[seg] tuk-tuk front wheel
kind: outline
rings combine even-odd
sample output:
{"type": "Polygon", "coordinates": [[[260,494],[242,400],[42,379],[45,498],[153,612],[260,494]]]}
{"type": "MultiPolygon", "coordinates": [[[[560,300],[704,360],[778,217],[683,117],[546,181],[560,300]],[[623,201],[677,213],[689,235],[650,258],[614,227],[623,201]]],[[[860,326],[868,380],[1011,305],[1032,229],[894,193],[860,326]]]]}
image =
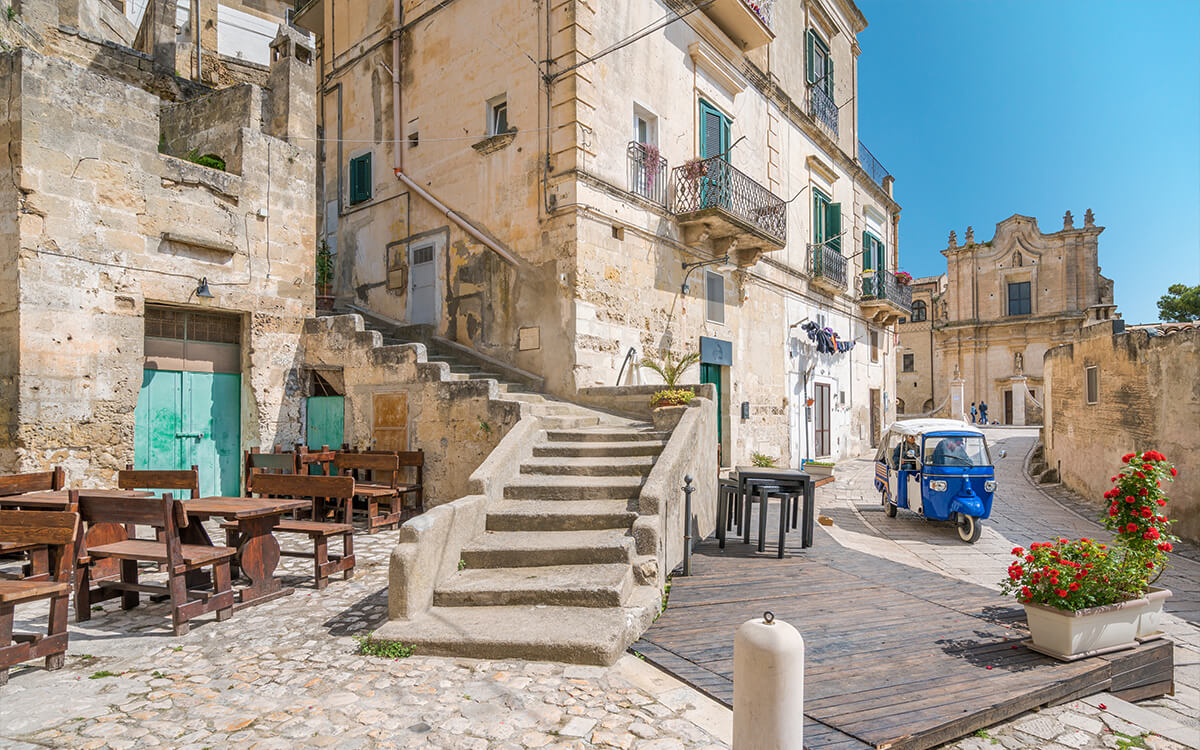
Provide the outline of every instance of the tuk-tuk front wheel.
{"type": "Polygon", "coordinates": [[[968,543],[974,543],[981,537],[982,526],[979,519],[960,512],[957,516],[957,530],[959,535],[962,540],[968,543]]]}

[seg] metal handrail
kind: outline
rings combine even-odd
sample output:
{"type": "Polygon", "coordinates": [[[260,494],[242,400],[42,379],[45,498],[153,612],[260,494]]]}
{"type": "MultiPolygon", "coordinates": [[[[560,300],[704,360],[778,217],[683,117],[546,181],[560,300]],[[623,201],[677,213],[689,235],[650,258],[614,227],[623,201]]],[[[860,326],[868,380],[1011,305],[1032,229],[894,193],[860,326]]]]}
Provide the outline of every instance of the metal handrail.
{"type": "Polygon", "coordinates": [[[712,208],[717,208],[753,226],[782,244],[786,244],[787,228],[787,205],[785,201],[732,165],[721,156],[691,161],[672,170],[672,180],[674,187],[673,214],[685,214],[712,208]]]}
{"type": "Polygon", "coordinates": [[[847,259],[838,252],[824,244],[813,246],[810,257],[812,277],[820,277],[828,280],[843,288],[847,286],[847,270],[848,266],[847,259]]]}
{"type": "Polygon", "coordinates": [[[858,142],[858,156],[860,164],[867,173],[878,185],[883,186],[885,179],[891,175],[883,165],[878,161],[860,139],[858,142]]]}
{"type": "Polygon", "coordinates": [[[839,110],[830,94],[825,91],[821,81],[809,87],[809,112],[817,121],[830,129],[835,136],[838,132],[839,110]]]}
{"type": "Polygon", "coordinates": [[[627,147],[627,157],[630,191],[660,205],[666,206],[669,180],[667,159],[659,154],[656,148],[652,154],[653,147],[632,140],[627,147]]]}

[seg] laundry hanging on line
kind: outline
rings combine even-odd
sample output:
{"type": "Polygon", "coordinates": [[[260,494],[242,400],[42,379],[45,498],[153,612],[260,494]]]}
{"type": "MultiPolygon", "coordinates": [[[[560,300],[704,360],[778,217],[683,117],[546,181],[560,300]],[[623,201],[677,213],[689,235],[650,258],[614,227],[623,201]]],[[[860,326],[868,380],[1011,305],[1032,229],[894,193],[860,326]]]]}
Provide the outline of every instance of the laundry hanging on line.
{"type": "Polygon", "coordinates": [[[825,353],[829,354],[846,352],[852,349],[856,343],[852,340],[848,341],[840,341],[835,332],[829,327],[823,328],[812,322],[806,322],[801,327],[806,333],[811,341],[815,342],[819,353],[825,353]]]}

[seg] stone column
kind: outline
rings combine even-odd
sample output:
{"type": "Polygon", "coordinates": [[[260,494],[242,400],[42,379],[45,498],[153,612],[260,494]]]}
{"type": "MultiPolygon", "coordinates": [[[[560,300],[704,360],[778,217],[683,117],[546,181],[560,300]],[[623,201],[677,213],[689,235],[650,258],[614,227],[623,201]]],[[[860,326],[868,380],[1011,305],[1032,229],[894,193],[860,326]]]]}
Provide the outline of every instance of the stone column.
{"type": "Polygon", "coordinates": [[[313,53],[304,36],[285,24],[281,24],[271,45],[271,60],[268,80],[266,132],[304,148],[316,147],[312,140],[316,130],[316,105],[314,60],[313,53]]]}
{"type": "Polygon", "coordinates": [[[951,380],[950,387],[950,400],[949,409],[951,418],[964,421],[966,420],[966,415],[964,409],[964,390],[965,380],[960,377],[951,380]]]}
{"type": "Polygon", "coordinates": [[[1022,426],[1026,424],[1025,406],[1027,394],[1027,378],[1022,375],[1017,375],[1010,378],[1013,402],[1012,417],[1012,424],[1022,426]]]}

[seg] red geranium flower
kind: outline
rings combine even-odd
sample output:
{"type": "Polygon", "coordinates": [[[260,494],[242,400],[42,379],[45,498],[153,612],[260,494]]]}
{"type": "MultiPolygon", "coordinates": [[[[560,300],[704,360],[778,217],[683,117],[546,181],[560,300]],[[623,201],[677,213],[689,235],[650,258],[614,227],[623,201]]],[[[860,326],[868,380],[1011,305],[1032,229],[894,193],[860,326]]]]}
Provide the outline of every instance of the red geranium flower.
{"type": "Polygon", "coordinates": [[[1011,554],[1018,556],[1022,556],[1024,553],[1024,549],[1020,546],[1012,548],[1011,554]]]}
{"type": "Polygon", "coordinates": [[[1136,523],[1131,522],[1127,524],[1126,529],[1127,532],[1131,532],[1136,531],[1138,527],[1136,523]]]}
{"type": "Polygon", "coordinates": [[[1177,470],[1174,466],[1170,468],[1170,473],[1172,477],[1177,476],[1177,470]]]}
{"type": "Polygon", "coordinates": [[[1056,589],[1056,594],[1061,597],[1066,597],[1070,594],[1068,590],[1058,589],[1057,591],[1056,589]]]}
{"type": "Polygon", "coordinates": [[[1122,462],[1127,463],[1136,455],[1132,453],[1128,454],[1127,454],[1122,457],[1122,462]]]}
{"type": "Polygon", "coordinates": [[[1078,590],[1080,588],[1080,584],[1076,582],[1072,582],[1069,586],[1069,590],[1074,591],[1078,590]]]}

